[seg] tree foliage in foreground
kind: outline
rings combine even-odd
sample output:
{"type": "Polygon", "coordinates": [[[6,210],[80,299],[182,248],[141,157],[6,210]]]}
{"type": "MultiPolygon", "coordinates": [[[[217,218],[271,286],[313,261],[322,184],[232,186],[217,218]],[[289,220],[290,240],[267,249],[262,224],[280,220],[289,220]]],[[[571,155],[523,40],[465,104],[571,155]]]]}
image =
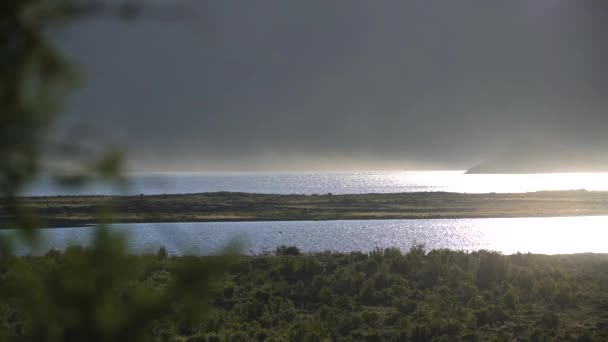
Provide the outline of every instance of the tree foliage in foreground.
{"type": "MultiPolygon", "coordinates": [[[[20,191],[43,172],[54,174],[62,185],[79,185],[88,180],[101,178],[120,181],[121,154],[112,151],[79,161],[77,170],[66,173],[51,169],[42,161],[50,144],[49,129],[60,111],[64,98],[74,87],[78,78],[74,68],[48,38],[49,32],[85,16],[111,13],[128,18],[137,12],[131,1],[69,0],[1,0],[0,5],[0,200],[5,212],[10,213],[13,225],[19,228],[17,235],[0,234],[0,298],[3,315],[0,324],[0,340],[13,341],[148,341],[157,322],[168,319],[183,322],[201,318],[205,313],[210,292],[225,268],[228,256],[208,259],[184,258],[172,270],[172,275],[168,282],[139,287],[141,259],[127,254],[128,248],[124,238],[103,227],[98,228],[91,246],[85,249],[74,247],[58,255],[51,253],[44,259],[15,257],[12,250],[16,241],[34,248],[40,237],[36,230],[39,226],[36,216],[24,209],[19,202],[20,191]]],[[[65,150],[78,149],[72,142],[66,142],[65,150]]]]}
{"type": "MultiPolygon", "coordinates": [[[[405,253],[395,249],[377,250],[370,252],[302,254],[294,246],[276,249],[275,254],[237,257],[228,269],[225,281],[215,283],[214,291],[208,292],[211,305],[205,319],[189,319],[178,314],[182,308],[158,316],[143,332],[150,341],[228,342],[255,341],[341,341],[604,341],[608,340],[608,258],[604,255],[578,255],[552,256],[525,254],[506,256],[487,251],[467,252],[444,250],[429,251],[416,247],[405,253]]],[[[162,249],[157,256],[129,257],[130,281],[99,289],[105,298],[96,311],[105,330],[93,330],[92,340],[98,340],[115,330],[114,315],[128,315],[131,311],[122,311],[139,298],[131,293],[147,293],[175,287],[175,282],[190,262],[217,265],[218,257],[170,257],[162,249]]],[[[42,257],[21,258],[16,261],[32,272],[54,274],[53,268],[89,254],[80,249],[70,249],[64,253],[54,252],[42,257]]],[[[20,333],[23,340],[31,340],[32,325],[18,314],[18,306],[1,301],[0,317],[14,334],[20,333]]],[[[71,311],[65,311],[60,318],[49,318],[53,322],[67,322],[71,311]]],[[[179,303],[179,299],[174,297],[167,301],[179,303]]]]}

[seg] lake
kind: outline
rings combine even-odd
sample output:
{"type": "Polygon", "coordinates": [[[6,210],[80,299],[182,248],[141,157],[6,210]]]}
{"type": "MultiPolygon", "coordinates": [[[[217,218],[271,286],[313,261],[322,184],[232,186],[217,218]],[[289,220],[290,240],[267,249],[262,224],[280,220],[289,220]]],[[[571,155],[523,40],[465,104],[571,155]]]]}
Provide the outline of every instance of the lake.
{"type": "Polygon", "coordinates": [[[282,194],[347,194],[417,192],[438,191],[477,193],[489,193],[528,192],[544,190],[608,190],[608,173],[575,174],[467,175],[460,171],[407,171],[399,172],[318,173],[136,173],[128,175],[129,185],[126,191],[119,191],[105,184],[96,184],[84,188],[68,189],[57,187],[45,177],[26,189],[23,194],[40,196],[61,195],[84,195],[97,194],[101,195],[124,194],[173,194],[223,191],[282,194]]]}
{"type": "MultiPolygon", "coordinates": [[[[468,219],[320,221],[265,222],[211,223],[165,223],[116,225],[112,229],[128,234],[132,249],[134,253],[156,252],[161,245],[165,246],[171,254],[216,254],[232,240],[237,239],[243,243],[243,252],[248,254],[274,250],[278,245],[294,245],[307,252],[327,251],[349,252],[354,251],[369,251],[377,247],[396,247],[405,251],[415,244],[424,244],[428,249],[445,248],[465,250],[489,249],[508,254],[519,252],[551,254],[582,253],[587,252],[608,253],[608,216],[590,217],[516,218],[468,219]]],[[[38,254],[51,248],[64,249],[70,242],[86,246],[94,229],[85,228],[60,228],[43,230],[45,243],[33,254],[38,254]]],[[[22,254],[29,251],[22,247],[18,252],[22,254]]],[[[12,231],[0,231],[3,234],[12,234],[12,231]]]]}
{"type": "MultiPolygon", "coordinates": [[[[155,252],[162,244],[173,254],[215,254],[232,239],[239,238],[244,244],[244,252],[260,253],[273,250],[279,245],[294,245],[305,251],[369,251],[376,247],[395,247],[405,250],[416,244],[423,244],[428,248],[444,248],[469,250],[488,249],[504,253],[527,252],[550,254],[592,252],[608,253],[607,237],[608,217],[526,218],[338,221],[205,223],[136,224],[119,225],[112,228],[129,234],[133,252],[155,252]]],[[[46,178],[31,185],[24,194],[30,195],[127,194],[167,194],[223,191],[286,194],[344,194],[437,191],[481,193],[527,192],[545,190],[608,190],[608,174],[467,175],[460,171],[411,171],[405,172],[307,173],[137,173],[128,175],[129,187],[124,191],[119,191],[105,184],[97,184],[76,190],[56,187],[46,178]]],[[[60,228],[44,230],[46,241],[35,254],[52,248],[62,249],[69,243],[86,244],[92,232],[91,228],[60,228]]],[[[21,253],[30,252],[22,248],[21,253]]]]}

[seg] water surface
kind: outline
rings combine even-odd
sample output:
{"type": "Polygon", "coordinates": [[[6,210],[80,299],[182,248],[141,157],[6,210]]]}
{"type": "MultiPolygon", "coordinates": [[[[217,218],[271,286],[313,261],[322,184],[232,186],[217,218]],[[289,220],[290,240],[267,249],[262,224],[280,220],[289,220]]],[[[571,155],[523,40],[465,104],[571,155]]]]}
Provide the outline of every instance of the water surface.
{"type": "Polygon", "coordinates": [[[608,173],[578,174],[574,173],[556,174],[516,174],[494,175],[468,175],[460,171],[407,171],[399,172],[318,173],[136,173],[128,175],[129,185],[124,193],[105,184],[98,184],[83,188],[69,189],[57,187],[47,179],[41,179],[26,189],[24,195],[61,195],[98,194],[102,195],[121,194],[172,194],[222,191],[283,194],[327,194],[393,193],[439,191],[475,193],[490,193],[527,192],[545,190],[608,190],[608,173]]]}
{"type": "MultiPolygon", "coordinates": [[[[132,251],[137,253],[154,252],[163,244],[171,254],[215,254],[234,239],[242,240],[245,253],[259,253],[273,250],[280,245],[292,245],[309,252],[332,250],[341,252],[369,251],[377,247],[394,247],[405,250],[416,244],[424,244],[428,249],[444,248],[468,250],[490,249],[508,254],[519,252],[551,254],[594,252],[599,253],[608,253],[608,216],[590,217],[526,218],[395,220],[312,221],[270,222],[203,223],[161,223],[116,225],[113,229],[127,233],[130,238],[132,251]]],[[[93,229],[86,228],[59,228],[42,230],[46,241],[36,253],[44,252],[50,248],[63,249],[70,243],[86,245],[90,239],[93,229]]],[[[20,253],[29,252],[21,248],[20,253]]]]}

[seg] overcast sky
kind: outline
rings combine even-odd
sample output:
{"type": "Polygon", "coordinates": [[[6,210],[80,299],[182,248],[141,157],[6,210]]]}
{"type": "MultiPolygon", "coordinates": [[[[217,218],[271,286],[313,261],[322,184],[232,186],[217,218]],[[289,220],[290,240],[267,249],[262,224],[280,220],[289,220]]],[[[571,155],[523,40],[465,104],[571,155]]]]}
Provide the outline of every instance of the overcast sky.
{"type": "Polygon", "coordinates": [[[127,144],[134,168],[153,170],[269,170],[466,168],[522,139],[541,139],[595,152],[608,150],[608,1],[598,0],[499,0],[337,1],[317,0],[299,1],[271,0],[213,1],[175,1],[181,11],[160,17],[154,6],[132,23],[106,18],[82,21],[57,35],[61,45],[80,66],[86,78],[82,89],[71,100],[59,129],[85,124],[100,132],[106,142],[127,144]]]}

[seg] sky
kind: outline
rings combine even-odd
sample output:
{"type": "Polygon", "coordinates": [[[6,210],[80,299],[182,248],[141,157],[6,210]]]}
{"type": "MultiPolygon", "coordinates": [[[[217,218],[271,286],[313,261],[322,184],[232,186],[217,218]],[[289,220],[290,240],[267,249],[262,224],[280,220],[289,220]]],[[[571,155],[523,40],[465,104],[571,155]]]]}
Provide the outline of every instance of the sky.
{"type": "Polygon", "coordinates": [[[531,140],[601,156],[608,150],[608,2],[601,0],[461,0],[398,0],[220,1],[181,0],[172,2],[148,1],[139,18],[127,22],[108,17],[81,20],[55,34],[59,46],[80,66],[84,81],[80,90],[69,100],[57,130],[68,138],[74,131],[91,132],[104,144],[121,144],[127,148],[132,169],[153,171],[348,170],[466,169],[522,141],[531,140]]]}

